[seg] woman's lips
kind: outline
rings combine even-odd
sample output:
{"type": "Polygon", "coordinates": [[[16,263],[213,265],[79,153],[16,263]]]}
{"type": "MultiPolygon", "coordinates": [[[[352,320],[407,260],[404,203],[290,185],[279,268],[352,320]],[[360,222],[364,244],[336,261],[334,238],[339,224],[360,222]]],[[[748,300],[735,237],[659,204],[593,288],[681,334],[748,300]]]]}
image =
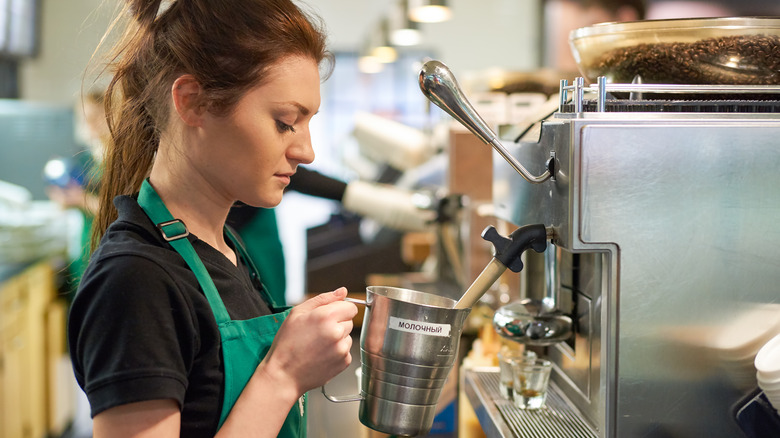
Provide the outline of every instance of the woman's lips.
{"type": "Polygon", "coordinates": [[[282,182],[283,182],[285,186],[288,185],[289,185],[291,176],[291,174],[276,174],[275,176],[282,182]]]}

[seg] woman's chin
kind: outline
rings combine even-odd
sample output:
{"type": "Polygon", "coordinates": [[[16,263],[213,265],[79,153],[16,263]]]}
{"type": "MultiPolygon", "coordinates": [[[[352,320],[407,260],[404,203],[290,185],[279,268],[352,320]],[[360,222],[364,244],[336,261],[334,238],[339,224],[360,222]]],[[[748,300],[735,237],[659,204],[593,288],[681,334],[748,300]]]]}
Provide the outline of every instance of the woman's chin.
{"type": "Polygon", "coordinates": [[[281,203],[282,199],[281,193],[278,197],[264,197],[255,199],[251,202],[243,201],[242,202],[253,207],[262,208],[272,208],[276,207],[281,203]]]}

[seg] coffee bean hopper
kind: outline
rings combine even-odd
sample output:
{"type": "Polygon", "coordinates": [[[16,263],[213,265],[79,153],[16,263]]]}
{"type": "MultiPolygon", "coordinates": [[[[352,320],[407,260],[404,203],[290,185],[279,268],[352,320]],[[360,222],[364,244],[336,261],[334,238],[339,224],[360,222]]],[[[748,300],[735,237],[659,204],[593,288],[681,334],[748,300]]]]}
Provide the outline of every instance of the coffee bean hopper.
{"type": "MultiPolygon", "coordinates": [[[[496,149],[493,170],[493,202],[498,218],[517,225],[542,224],[555,232],[543,256],[527,251],[522,285],[548,284],[556,300],[555,310],[572,318],[572,336],[547,346],[543,354],[554,363],[547,415],[519,414],[490,391],[498,382],[494,372],[465,371],[465,390],[488,436],[732,438],[745,435],[737,416],[758,389],[752,360],[762,344],[778,332],[780,293],[780,189],[780,66],[780,19],[730,18],[604,24],[572,33],[579,65],[591,84],[579,77],[573,84],[561,80],[559,111],[532,126],[520,124],[501,127],[493,137],[458,93],[440,93],[436,90],[455,89],[453,75],[435,60],[425,65],[420,77],[429,98],[496,149]],[[702,68],[703,83],[686,79],[685,68],[631,71],[631,61],[621,62],[627,51],[639,56],[650,51],[687,51],[692,44],[699,50],[691,68],[702,68]]],[[[515,329],[504,323],[511,336],[515,329]]],[[[670,63],[684,60],[671,56],[670,63]]],[[[780,436],[774,431],[763,436],[780,436]]]]}

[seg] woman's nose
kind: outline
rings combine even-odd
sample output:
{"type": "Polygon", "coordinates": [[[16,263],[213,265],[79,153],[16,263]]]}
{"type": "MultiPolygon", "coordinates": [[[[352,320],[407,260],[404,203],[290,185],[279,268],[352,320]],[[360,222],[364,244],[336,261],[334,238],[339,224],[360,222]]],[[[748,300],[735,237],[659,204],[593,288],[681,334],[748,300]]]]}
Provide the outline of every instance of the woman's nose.
{"type": "Polygon", "coordinates": [[[310,132],[307,129],[305,133],[301,133],[300,137],[290,149],[288,157],[303,164],[309,164],[313,162],[315,155],[312,144],[310,132]]]}

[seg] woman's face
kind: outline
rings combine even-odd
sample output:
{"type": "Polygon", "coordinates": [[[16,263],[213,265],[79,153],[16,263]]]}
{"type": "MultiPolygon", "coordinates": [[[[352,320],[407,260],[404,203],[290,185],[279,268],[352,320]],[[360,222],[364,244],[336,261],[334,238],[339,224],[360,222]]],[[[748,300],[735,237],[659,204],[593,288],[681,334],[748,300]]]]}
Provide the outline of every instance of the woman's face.
{"type": "Polygon", "coordinates": [[[105,145],[110,139],[110,133],[106,119],[105,109],[102,103],[97,102],[85,97],[83,105],[83,126],[85,137],[84,139],[89,147],[94,159],[102,161],[105,145]]]}
{"type": "Polygon", "coordinates": [[[204,119],[203,129],[205,146],[199,153],[200,170],[213,185],[216,190],[230,201],[239,200],[250,205],[261,207],[274,207],[281,201],[283,193],[298,165],[311,163],[314,158],[309,129],[310,120],[318,111],[320,104],[320,77],[317,63],[308,57],[287,57],[272,68],[267,78],[262,84],[251,89],[238,103],[233,112],[221,117],[207,114],[204,119]]]}

